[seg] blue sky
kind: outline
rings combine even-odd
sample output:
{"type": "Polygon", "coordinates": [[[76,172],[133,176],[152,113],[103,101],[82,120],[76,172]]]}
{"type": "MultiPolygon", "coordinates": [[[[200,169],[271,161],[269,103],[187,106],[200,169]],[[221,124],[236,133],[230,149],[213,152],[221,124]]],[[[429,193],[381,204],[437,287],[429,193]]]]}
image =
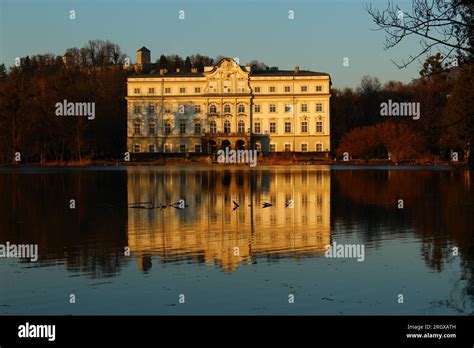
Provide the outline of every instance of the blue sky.
{"type": "MultiPolygon", "coordinates": [[[[239,58],[242,65],[255,58],[271,66],[277,66],[281,69],[292,69],[296,64],[302,68],[331,73],[334,88],[356,87],[363,75],[378,76],[383,83],[390,80],[410,81],[418,76],[419,64],[415,63],[406,69],[400,70],[389,59],[399,61],[418,50],[418,42],[414,39],[388,51],[383,50],[384,32],[370,30],[375,28],[364,7],[368,3],[383,9],[388,2],[384,0],[186,0],[5,0],[0,0],[0,61],[9,66],[13,65],[15,57],[44,53],[63,54],[68,47],[81,47],[90,39],[107,39],[119,44],[123,52],[135,60],[135,51],[144,45],[152,51],[152,61],[156,60],[162,54],[177,54],[184,56],[198,53],[215,57],[219,55],[239,58]],[[76,20],[69,20],[69,10],[76,10],[76,20]],[[292,21],[288,19],[288,10],[293,10],[295,17],[292,21]],[[343,67],[343,57],[349,57],[349,67],[343,67]],[[185,11],[185,20],[178,19],[180,9],[185,11]]],[[[411,7],[411,1],[401,0],[396,2],[403,9],[411,7]]]]}

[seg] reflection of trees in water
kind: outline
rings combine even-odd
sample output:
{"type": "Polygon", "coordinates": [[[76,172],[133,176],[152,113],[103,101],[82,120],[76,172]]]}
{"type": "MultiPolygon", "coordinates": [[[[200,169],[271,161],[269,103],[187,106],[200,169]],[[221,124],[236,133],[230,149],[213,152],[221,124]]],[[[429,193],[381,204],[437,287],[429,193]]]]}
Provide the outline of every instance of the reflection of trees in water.
{"type": "Polygon", "coordinates": [[[390,171],[382,170],[374,170],[370,171],[360,170],[340,170],[331,172],[336,179],[341,192],[355,202],[365,204],[369,204],[380,207],[385,207],[389,209],[396,206],[397,199],[403,198],[406,207],[414,200],[421,195],[425,193],[420,191],[432,177],[432,172],[426,171],[408,171],[394,170],[390,171]]]}
{"type": "Polygon", "coordinates": [[[468,282],[466,292],[470,297],[474,296],[474,251],[472,219],[474,211],[474,203],[471,177],[469,171],[417,171],[407,170],[373,171],[353,170],[355,171],[336,171],[332,172],[336,185],[333,185],[332,205],[333,221],[340,219],[361,224],[367,228],[366,240],[371,241],[378,238],[373,231],[380,231],[380,225],[388,226],[395,234],[412,227],[421,240],[422,246],[421,253],[427,265],[440,272],[447,261],[453,260],[452,247],[459,247],[463,276],[468,282]],[[404,210],[398,210],[397,204],[398,199],[404,199],[404,210]],[[350,198],[348,202],[344,197],[350,198]]]}
{"type": "Polygon", "coordinates": [[[123,249],[127,242],[125,227],[128,207],[117,206],[117,202],[126,202],[126,173],[120,172],[68,171],[38,173],[18,173],[2,174],[0,184],[2,195],[0,202],[0,209],[4,212],[0,221],[0,242],[8,241],[18,244],[38,244],[39,259],[38,265],[64,260],[68,270],[86,273],[93,277],[113,276],[119,272],[125,258],[123,249]],[[69,199],[76,199],[76,210],[69,209],[69,199]]]}

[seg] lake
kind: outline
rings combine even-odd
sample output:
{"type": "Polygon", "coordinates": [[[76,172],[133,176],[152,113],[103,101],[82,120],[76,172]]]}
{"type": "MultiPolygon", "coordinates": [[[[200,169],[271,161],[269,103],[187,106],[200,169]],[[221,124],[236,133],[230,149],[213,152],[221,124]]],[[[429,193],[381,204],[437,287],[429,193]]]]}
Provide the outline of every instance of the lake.
{"type": "Polygon", "coordinates": [[[23,258],[0,258],[0,314],[126,314],[149,315],[218,314],[222,315],[247,314],[332,315],[473,314],[474,294],[474,210],[473,179],[470,171],[435,167],[262,166],[254,168],[234,166],[205,166],[197,167],[0,168],[0,243],[38,244],[38,262],[23,258]],[[363,258],[347,257],[328,257],[327,245],[356,245],[363,248],[363,258]]]}

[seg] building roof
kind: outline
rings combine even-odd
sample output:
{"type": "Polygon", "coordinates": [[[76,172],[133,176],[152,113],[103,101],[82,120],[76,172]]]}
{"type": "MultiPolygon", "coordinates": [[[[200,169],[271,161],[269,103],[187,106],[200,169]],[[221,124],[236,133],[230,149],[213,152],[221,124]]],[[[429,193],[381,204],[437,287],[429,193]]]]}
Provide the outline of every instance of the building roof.
{"type": "Polygon", "coordinates": [[[152,52],[144,46],[138,50],[136,51],[139,52],[152,52]]]}
{"type": "Polygon", "coordinates": [[[201,72],[194,73],[188,72],[177,73],[175,72],[166,72],[168,73],[162,75],[158,72],[154,72],[152,73],[144,74],[132,75],[127,78],[151,78],[172,77],[202,77],[205,75],[201,72]]]}
{"type": "MultiPolygon", "coordinates": [[[[249,76],[270,76],[268,77],[275,76],[330,76],[326,73],[304,70],[300,70],[297,74],[294,70],[273,70],[275,71],[267,70],[261,71],[252,71],[249,76]]],[[[167,72],[166,74],[162,75],[157,72],[152,73],[135,75],[129,76],[129,78],[135,78],[158,77],[203,77],[205,73],[201,72],[194,73],[188,72],[183,72],[179,73],[173,72],[167,72]]]]}
{"type": "Polygon", "coordinates": [[[301,76],[329,76],[329,74],[321,72],[317,72],[306,70],[301,70],[297,73],[296,74],[294,70],[256,70],[258,71],[253,71],[251,72],[251,76],[301,76]]]}

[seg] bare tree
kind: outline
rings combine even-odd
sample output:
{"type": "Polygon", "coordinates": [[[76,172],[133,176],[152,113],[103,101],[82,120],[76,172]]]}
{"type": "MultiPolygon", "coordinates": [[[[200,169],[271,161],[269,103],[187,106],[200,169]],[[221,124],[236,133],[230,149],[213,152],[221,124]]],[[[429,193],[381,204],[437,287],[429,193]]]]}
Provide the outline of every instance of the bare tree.
{"type": "Polygon", "coordinates": [[[435,47],[443,53],[443,62],[448,59],[459,58],[471,60],[474,54],[473,20],[474,2],[470,0],[413,0],[411,11],[402,9],[389,0],[387,7],[383,10],[376,9],[371,4],[365,7],[378,29],[386,32],[385,50],[394,47],[405,38],[412,36],[420,38],[420,52],[409,56],[408,60],[404,60],[400,63],[392,62],[399,68],[404,68],[435,47]]]}
{"type": "Polygon", "coordinates": [[[255,70],[259,71],[268,70],[269,67],[264,63],[257,60],[252,60],[252,61],[245,65],[251,66],[252,69],[255,70]]]}

